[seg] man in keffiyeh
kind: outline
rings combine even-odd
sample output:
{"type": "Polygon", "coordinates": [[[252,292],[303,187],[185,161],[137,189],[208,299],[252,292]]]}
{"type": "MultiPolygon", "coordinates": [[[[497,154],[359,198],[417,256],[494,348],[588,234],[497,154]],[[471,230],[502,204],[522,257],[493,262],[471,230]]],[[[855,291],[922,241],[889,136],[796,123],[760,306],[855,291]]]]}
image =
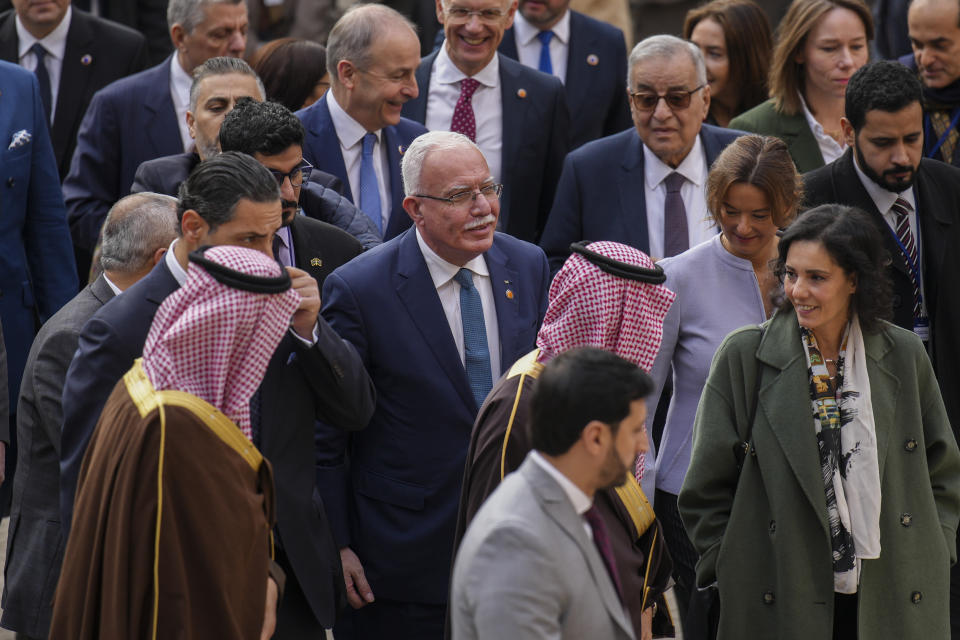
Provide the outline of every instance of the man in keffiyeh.
{"type": "Polygon", "coordinates": [[[251,441],[250,402],[300,300],[285,269],[259,251],[233,246],[217,246],[191,254],[186,283],[162,302],[147,338],[142,356],[115,387],[91,439],[81,468],[73,524],[55,600],[51,637],[118,639],[135,638],[256,638],[272,636],[278,592],[284,577],[273,562],[274,487],[271,467],[251,441]]]}
{"type": "MultiPolygon", "coordinates": [[[[676,295],[663,285],[664,274],[644,252],[618,243],[605,241],[570,245],[573,252],[551,284],[548,308],[537,338],[537,348],[516,362],[494,386],[480,410],[471,435],[457,524],[458,544],[474,515],[507,473],[516,470],[532,447],[529,426],[530,392],[545,363],[560,354],[578,347],[598,347],[614,353],[649,372],[660,346],[663,321],[676,295]]],[[[651,507],[639,485],[645,463],[641,454],[634,471],[618,489],[597,492],[595,502],[609,530],[625,600],[638,638],[649,637],[652,614],[656,614],[655,604],[668,585],[672,565],[651,507]]],[[[669,616],[659,616],[655,628],[659,635],[669,630],[669,616]]]]}

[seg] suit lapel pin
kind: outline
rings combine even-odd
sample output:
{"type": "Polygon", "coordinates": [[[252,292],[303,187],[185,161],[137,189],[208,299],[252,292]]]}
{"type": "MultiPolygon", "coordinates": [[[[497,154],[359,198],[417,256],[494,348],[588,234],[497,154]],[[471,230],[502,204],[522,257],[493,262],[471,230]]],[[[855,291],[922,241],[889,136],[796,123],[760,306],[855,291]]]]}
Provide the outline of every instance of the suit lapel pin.
{"type": "Polygon", "coordinates": [[[595,54],[589,54],[586,59],[588,65],[593,66],[597,66],[599,63],[599,57],[595,54]]]}
{"type": "Polygon", "coordinates": [[[505,294],[507,298],[511,300],[514,298],[514,294],[512,290],[510,289],[506,289],[505,294]]]}
{"type": "Polygon", "coordinates": [[[313,267],[321,267],[323,263],[321,259],[315,257],[310,260],[310,265],[313,267]]]}
{"type": "Polygon", "coordinates": [[[404,155],[404,154],[406,150],[406,146],[404,145],[398,145],[398,151],[401,156],[404,155]]]}
{"type": "Polygon", "coordinates": [[[525,89],[521,88],[517,90],[517,96],[522,99],[524,99],[527,97],[527,93],[525,89]]]}
{"type": "Polygon", "coordinates": [[[93,60],[92,56],[89,54],[85,54],[81,57],[80,61],[82,65],[87,66],[91,64],[93,60]]]}

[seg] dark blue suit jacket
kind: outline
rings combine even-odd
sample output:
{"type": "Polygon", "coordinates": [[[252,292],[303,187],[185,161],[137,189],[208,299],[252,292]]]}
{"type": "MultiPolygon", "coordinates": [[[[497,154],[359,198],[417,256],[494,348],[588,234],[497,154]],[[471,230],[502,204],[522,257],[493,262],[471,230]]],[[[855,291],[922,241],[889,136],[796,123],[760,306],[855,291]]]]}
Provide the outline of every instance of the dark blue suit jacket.
{"type": "MultiPolygon", "coordinates": [[[[564,86],[571,122],[571,150],[592,140],[619,132],[632,125],[626,92],[627,74],[627,49],[622,31],[609,24],[571,10],[567,68],[564,86]]],[[[499,47],[499,52],[515,60],[519,60],[515,29],[512,27],[506,31],[499,47]]]]}
{"type": "MultiPolygon", "coordinates": [[[[416,239],[415,228],[398,237],[369,251],[329,275],[323,289],[323,314],[334,329],[356,347],[377,389],[377,407],[368,428],[345,439],[329,433],[327,468],[318,468],[317,484],[330,514],[337,544],[355,549],[375,596],[407,602],[446,603],[459,495],[470,432],[478,410],[438,296],[416,239]]],[[[532,349],[547,304],[548,266],[539,248],[499,233],[486,256],[496,304],[503,368],[532,349]]]]}
{"type": "Polygon", "coordinates": [[[92,252],[97,242],[100,229],[109,209],[116,201],[129,193],[137,169],[141,163],[155,158],[184,152],[169,86],[170,57],[163,63],[110,84],[95,94],[82,120],[70,171],[63,184],[63,190],[73,242],[78,247],[92,252]]]}
{"type": "MultiPolygon", "coordinates": [[[[46,320],[77,294],[79,286],[62,197],[58,186],[59,178],[54,154],[35,75],[14,64],[0,61],[0,316],[7,353],[8,383],[11,406],[15,412],[21,377],[38,324],[46,320]],[[23,130],[30,139],[15,144],[13,137],[23,130]]],[[[1,440],[7,440],[7,424],[2,424],[1,440]]]]}
{"type": "MultiPolygon", "coordinates": [[[[306,131],[303,147],[303,157],[314,166],[339,178],[344,184],[343,195],[359,207],[358,201],[353,197],[342,153],[325,96],[309,107],[296,112],[306,131]]],[[[394,237],[411,226],[411,220],[402,206],[404,196],[400,165],[402,154],[414,139],[427,131],[422,125],[402,117],[397,125],[384,128],[390,176],[391,200],[391,212],[387,227],[384,231],[384,241],[394,237]]]]}
{"type": "MultiPolygon", "coordinates": [[[[562,83],[556,78],[524,66],[500,54],[499,63],[503,120],[502,127],[501,180],[504,184],[498,228],[514,237],[533,242],[538,238],[552,205],[563,162],[570,145],[570,121],[562,83]]],[[[403,109],[404,115],[418,122],[425,123],[431,75],[438,51],[434,51],[421,62],[416,74],[420,90],[418,98],[407,102],[403,109]]]]}
{"type": "MultiPolygon", "coordinates": [[[[549,257],[552,270],[557,272],[570,252],[569,245],[580,240],[600,241],[607,240],[616,241],[649,252],[649,243],[646,217],[643,144],[635,129],[629,130],[592,142],[573,152],[566,159],[555,202],[540,243],[549,257]]],[[[704,124],[699,134],[709,166],[728,144],[745,133],[704,124]]]]}

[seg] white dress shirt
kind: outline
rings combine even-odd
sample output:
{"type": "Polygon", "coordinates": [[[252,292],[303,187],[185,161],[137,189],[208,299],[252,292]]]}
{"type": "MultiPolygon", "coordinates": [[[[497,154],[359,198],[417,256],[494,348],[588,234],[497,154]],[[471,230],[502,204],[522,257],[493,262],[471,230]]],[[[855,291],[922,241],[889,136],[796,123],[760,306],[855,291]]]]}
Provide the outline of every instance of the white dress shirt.
{"type": "MultiPolygon", "coordinates": [[[[566,495],[577,514],[582,517],[589,510],[593,503],[590,497],[586,494],[561,472],[548,461],[537,450],[533,450],[528,454],[531,459],[558,483],[566,495]]],[[[588,536],[593,540],[593,532],[588,522],[584,518],[583,525],[588,536]]]]}
{"type": "MultiPolygon", "coordinates": [[[[912,187],[900,193],[895,193],[883,188],[863,173],[854,154],[854,166],[861,183],[887,224],[892,236],[896,238],[897,216],[891,209],[897,199],[901,198],[910,204],[912,211],[908,217],[909,224],[917,249],[918,262],[922,266],[922,244],[917,221],[916,200],[912,187]]],[[[927,316],[926,298],[924,294],[924,285],[921,277],[920,287],[922,300],[921,308],[923,316],[927,316]]]]}
{"type": "Polygon", "coordinates": [[[828,164],[842,156],[846,148],[845,140],[838,143],[836,139],[826,133],[822,125],[817,121],[815,117],[809,109],[802,95],[798,94],[799,95],[804,115],[811,130],[817,142],[825,163],[828,164]]]}
{"type": "Polygon", "coordinates": [[[706,157],[702,146],[701,139],[697,136],[694,146],[675,170],[664,163],[644,144],[644,174],[646,213],[649,245],[649,256],[664,257],[664,213],[666,194],[666,186],[664,181],[674,170],[686,178],[680,192],[685,208],[687,220],[689,247],[693,247],[709,239],[717,233],[717,227],[707,209],[705,191],[708,172],[706,157]]]}
{"type": "MultiPolygon", "coordinates": [[[[342,108],[331,91],[327,91],[326,96],[329,111],[339,142],[354,203],[359,209],[360,205],[360,176],[363,146],[363,140],[368,131],[342,108]]],[[[374,132],[377,137],[373,152],[374,169],[376,174],[381,205],[381,228],[385,231],[390,217],[392,204],[390,179],[389,172],[384,170],[388,165],[387,152],[382,129],[374,132]]]]}
{"type": "MultiPolygon", "coordinates": [[[[542,45],[538,37],[540,29],[526,21],[519,11],[515,13],[514,24],[514,31],[519,60],[523,64],[534,69],[539,69],[540,56],[542,45]]],[[[569,51],[570,27],[570,13],[569,9],[552,29],[554,35],[549,44],[549,49],[553,75],[565,83],[569,51]]]]}
{"type": "MultiPolygon", "coordinates": [[[[462,363],[465,368],[465,354],[463,328],[460,307],[460,284],[453,279],[461,268],[448,262],[435,253],[426,243],[417,228],[416,233],[417,240],[442,306],[462,363]]],[[[480,296],[483,311],[493,383],[500,377],[500,348],[499,331],[495,304],[490,276],[484,257],[480,255],[463,265],[472,272],[474,285],[480,296]]]]}
{"type": "Polygon", "coordinates": [[[192,83],[192,78],[180,65],[177,54],[171,57],[170,82],[170,91],[183,146],[185,152],[191,150],[194,146],[194,141],[189,132],[189,128],[186,121],[186,114],[189,109],[190,90],[192,83]]]}
{"type": "Polygon", "coordinates": [[[119,296],[122,292],[122,291],[104,272],[103,276],[105,281],[113,292],[115,296],[119,296]]]}
{"type": "MultiPolygon", "coordinates": [[[[495,54],[489,64],[472,77],[480,83],[471,100],[475,117],[477,137],[476,143],[485,157],[492,176],[496,182],[502,182],[502,106],[499,70],[499,54],[495,54]]],[[[467,76],[449,60],[445,42],[434,61],[428,95],[425,127],[429,130],[449,131],[455,108],[461,92],[460,81],[467,76]]]]}
{"type": "Polygon", "coordinates": [[[66,13],[58,26],[43,38],[38,40],[28,31],[21,21],[18,14],[15,18],[15,27],[18,39],[18,58],[20,66],[29,71],[35,72],[37,65],[37,56],[30,50],[37,41],[46,49],[45,64],[50,82],[51,99],[50,112],[50,123],[52,127],[56,113],[56,106],[59,93],[59,86],[65,53],[67,35],[72,17],[72,7],[68,6],[66,13]]]}

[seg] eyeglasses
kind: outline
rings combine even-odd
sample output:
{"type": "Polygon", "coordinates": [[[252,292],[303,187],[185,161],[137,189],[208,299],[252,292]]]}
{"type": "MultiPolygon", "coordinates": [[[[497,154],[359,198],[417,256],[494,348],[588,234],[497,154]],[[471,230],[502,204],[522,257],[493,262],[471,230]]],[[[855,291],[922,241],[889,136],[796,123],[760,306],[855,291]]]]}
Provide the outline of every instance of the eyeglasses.
{"type": "Polygon", "coordinates": [[[293,169],[288,173],[283,172],[275,169],[267,168],[277,181],[278,186],[282,186],[285,179],[289,178],[292,187],[300,187],[304,182],[308,181],[314,167],[308,162],[304,160],[301,165],[293,169]]]}
{"type": "Polygon", "coordinates": [[[446,15],[451,21],[459,23],[466,23],[472,16],[476,16],[481,22],[488,24],[496,24],[504,17],[505,13],[499,9],[494,9],[470,10],[463,7],[452,6],[446,10],[446,15]]]}
{"type": "Polygon", "coordinates": [[[459,205],[468,201],[475,202],[478,195],[483,195],[488,202],[498,199],[503,191],[503,184],[489,184],[480,188],[479,191],[471,190],[466,190],[455,193],[448,197],[440,197],[424,194],[412,194],[416,197],[426,198],[447,203],[453,205],[459,205]]]}
{"type": "Polygon", "coordinates": [[[659,103],[660,99],[664,99],[668,107],[673,111],[679,111],[688,108],[691,102],[692,95],[707,85],[703,84],[690,91],[680,90],[676,90],[670,91],[665,94],[641,91],[629,93],[633,105],[638,111],[645,112],[649,112],[654,111],[659,103]]]}

